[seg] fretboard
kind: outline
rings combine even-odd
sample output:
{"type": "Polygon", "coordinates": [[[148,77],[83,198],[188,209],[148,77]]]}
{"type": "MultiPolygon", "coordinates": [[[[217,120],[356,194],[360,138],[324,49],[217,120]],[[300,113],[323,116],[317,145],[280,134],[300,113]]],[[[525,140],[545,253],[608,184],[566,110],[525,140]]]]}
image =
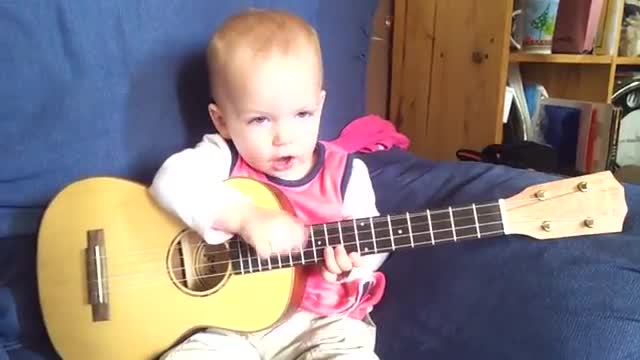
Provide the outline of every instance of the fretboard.
{"type": "Polygon", "coordinates": [[[499,202],[452,207],[401,214],[370,217],[308,226],[310,237],[304,249],[260,259],[253,248],[242,241],[235,240],[230,243],[230,255],[234,273],[243,274],[284,268],[299,265],[314,264],[324,260],[324,249],[328,246],[334,247],[340,245],[344,246],[348,253],[356,252],[362,255],[367,255],[428,246],[474,239],[498,236],[504,234],[503,222],[499,202]]]}

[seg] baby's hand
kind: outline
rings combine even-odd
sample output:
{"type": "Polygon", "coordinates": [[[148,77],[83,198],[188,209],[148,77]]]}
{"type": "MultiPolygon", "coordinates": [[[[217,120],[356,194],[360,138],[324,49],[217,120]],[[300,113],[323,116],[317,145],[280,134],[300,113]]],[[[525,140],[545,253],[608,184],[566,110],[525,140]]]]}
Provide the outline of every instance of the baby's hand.
{"type": "Polygon", "coordinates": [[[343,246],[338,246],[334,249],[330,247],[325,248],[324,255],[325,262],[322,268],[322,275],[326,281],[334,282],[337,281],[338,276],[349,272],[355,267],[359,267],[362,263],[361,256],[355,252],[348,254],[347,253],[343,246]]]}
{"type": "Polygon", "coordinates": [[[265,258],[271,255],[280,253],[281,254],[299,250],[304,244],[306,237],[305,228],[302,223],[284,211],[279,210],[275,210],[251,206],[248,210],[245,220],[239,229],[238,234],[249,244],[255,248],[257,253],[260,257],[265,258]]]}

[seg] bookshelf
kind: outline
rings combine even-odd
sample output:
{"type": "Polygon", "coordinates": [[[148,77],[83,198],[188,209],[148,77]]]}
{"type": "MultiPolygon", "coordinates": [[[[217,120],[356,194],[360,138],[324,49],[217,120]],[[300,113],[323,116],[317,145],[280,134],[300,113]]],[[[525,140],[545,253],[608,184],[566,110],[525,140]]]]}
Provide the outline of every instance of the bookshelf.
{"type": "Polygon", "coordinates": [[[510,54],[509,60],[513,63],[554,63],[577,64],[605,64],[628,65],[640,65],[640,57],[628,57],[604,55],[582,55],[560,54],[531,54],[515,52],[510,54]]]}
{"type": "MultiPolygon", "coordinates": [[[[509,61],[515,63],[533,63],[568,64],[611,64],[614,60],[614,56],[604,55],[584,55],[562,54],[532,54],[520,52],[510,53],[509,61]]],[[[638,63],[640,63],[640,58],[638,58],[638,63]]]]}
{"type": "MultiPolygon", "coordinates": [[[[552,97],[563,97],[578,100],[593,101],[610,103],[614,88],[615,76],[618,71],[622,69],[640,65],[640,57],[627,57],[612,55],[602,55],[586,54],[582,55],[570,54],[530,54],[522,52],[509,52],[509,63],[516,63],[520,65],[523,81],[528,82],[537,82],[544,86],[552,97]]],[[[612,54],[618,54],[622,23],[618,22],[613,25],[614,42],[612,54]]],[[[619,12],[621,13],[625,2],[618,0],[619,12]]]]}
{"type": "MultiPolygon", "coordinates": [[[[481,150],[487,145],[502,142],[505,88],[510,65],[518,64],[524,82],[534,82],[544,85],[551,97],[610,103],[614,88],[616,71],[640,68],[640,58],[624,57],[613,55],[533,54],[510,51],[510,35],[512,26],[513,0],[491,0],[491,7],[486,6],[486,0],[395,0],[394,5],[389,118],[411,139],[411,151],[422,157],[438,160],[454,160],[456,151],[462,148],[481,150]]],[[[621,24],[617,24],[615,34],[613,54],[617,54],[621,24]]]]}
{"type": "Polygon", "coordinates": [[[640,65],[640,57],[616,57],[614,62],[618,65],[640,65]]]}

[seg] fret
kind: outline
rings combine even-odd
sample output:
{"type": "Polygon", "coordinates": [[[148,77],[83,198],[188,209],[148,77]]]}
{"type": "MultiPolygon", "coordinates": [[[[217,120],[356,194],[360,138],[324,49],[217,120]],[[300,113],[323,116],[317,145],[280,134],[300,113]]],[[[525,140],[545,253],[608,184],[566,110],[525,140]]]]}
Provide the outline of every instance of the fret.
{"type": "Polygon", "coordinates": [[[329,243],[329,237],[327,231],[327,225],[325,224],[323,224],[324,234],[325,241],[325,245],[326,247],[330,247],[331,245],[329,243]]]}
{"type": "Polygon", "coordinates": [[[453,210],[456,228],[455,229],[457,238],[464,239],[477,238],[477,232],[473,208],[473,207],[468,206],[463,207],[453,208],[453,210]]]}
{"type": "Polygon", "coordinates": [[[426,212],[427,214],[429,230],[429,233],[432,245],[435,245],[435,240],[433,232],[433,227],[431,218],[430,211],[428,208],[426,212]]]}
{"type": "Polygon", "coordinates": [[[415,247],[413,235],[412,226],[409,213],[407,211],[406,216],[407,224],[409,231],[409,235],[411,243],[411,248],[415,247]]]}
{"type": "Polygon", "coordinates": [[[347,230],[343,233],[346,243],[345,248],[349,253],[356,252],[362,255],[365,255],[373,253],[373,248],[375,244],[372,239],[371,230],[369,226],[369,218],[362,218],[360,219],[353,219],[343,222],[343,228],[353,227],[351,231],[347,230]]]}
{"type": "Polygon", "coordinates": [[[343,227],[345,225],[340,222],[335,222],[326,224],[323,232],[321,236],[324,236],[327,240],[326,244],[327,244],[333,247],[339,246],[344,244],[342,239],[345,234],[342,233],[343,227]]]}
{"type": "MultiPolygon", "coordinates": [[[[358,230],[355,218],[353,219],[352,220],[353,232],[355,239],[356,245],[358,248],[360,243],[359,234],[359,230],[358,230]]],[[[358,253],[360,253],[359,251],[358,253]]]]}
{"type": "Polygon", "coordinates": [[[306,248],[301,250],[301,258],[303,255],[307,259],[305,264],[313,263],[317,263],[317,255],[315,250],[310,248],[306,248]]]}
{"type": "Polygon", "coordinates": [[[488,235],[495,236],[499,235],[504,233],[502,218],[500,211],[499,205],[496,201],[496,203],[486,204],[476,206],[476,210],[478,218],[480,233],[481,237],[488,235]]]}
{"type": "Polygon", "coordinates": [[[390,226],[388,224],[388,220],[384,218],[373,219],[373,232],[375,235],[376,248],[377,252],[383,252],[391,250],[393,247],[392,239],[390,230],[390,226]]]}
{"type": "Polygon", "coordinates": [[[377,246],[377,242],[375,234],[375,232],[373,224],[373,219],[371,218],[369,218],[370,229],[371,233],[371,238],[373,243],[374,249],[374,253],[378,253],[377,246]]]}
{"type": "Polygon", "coordinates": [[[246,243],[243,242],[238,245],[246,248],[246,250],[247,257],[249,268],[249,272],[252,273],[253,271],[252,258],[250,248],[246,243]]]}
{"type": "Polygon", "coordinates": [[[391,246],[392,250],[395,250],[395,248],[394,233],[393,235],[394,230],[392,227],[390,217],[390,215],[387,215],[387,220],[389,231],[390,238],[391,242],[391,246]]]}
{"type": "Polygon", "coordinates": [[[407,226],[410,233],[409,240],[409,246],[416,247],[430,243],[431,234],[431,230],[429,224],[429,218],[426,212],[421,212],[419,213],[409,214],[406,220],[407,226]]]}
{"type": "Polygon", "coordinates": [[[358,235],[357,230],[354,223],[352,218],[352,220],[347,220],[336,223],[332,228],[329,228],[329,235],[332,240],[332,246],[343,246],[347,253],[357,252],[358,240],[358,235]]]}
{"type": "Polygon", "coordinates": [[[336,223],[338,224],[339,235],[341,246],[344,247],[344,243],[342,229],[341,222],[336,223]]]}
{"type": "Polygon", "coordinates": [[[455,237],[451,223],[451,218],[448,210],[438,209],[430,212],[433,239],[432,244],[441,241],[447,241],[455,239],[455,237]]]}
{"type": "Polygon", "coordinates": [[[364,218],[360,219],[354,219],[350,221],[351,225],[356,227],[356,231],[354,229],[355,251],[363,255],[375,254],[377,250],[376,242],[374,240],[374,236],[373,229],[370,225],[372,224],[373,220],[372,218],[364,218]]]}
{"type": "Polygon", "coordinates": [[[254,252],[256,255],[257,263],[258,267],[258,271],[262,272],[262,266],[261,262],[262,262],[260,258],[257,254],[258,253],[254,251],[254,252]]]}
{"type": "Polygon", "coordinates": [[[244,270],[242,253],[241,250],[240,243],[237,239],[236,241],[237,247],[238,257],[240,265],[240,270],[242,274],[244,274],[244,270]]]}
{"type": "Polygon", "coordinates": [[[479,225],[478,220],[477,212],[475,203],[473,204],[472,205],[473,215],[474,217],[477,236],[479,238],[481,237],[479,225]]]}
{"type": "Polygon", "coordinates": [[[451,224],[451,228],[454,242],[457,242],[456,230],[456,226],[454,222],[453,211],[451,206],[447,209],[449,209],[449,213],[451,224]]]}
{"type": "Polygon", "coordinates": [[[503,232],[504,230],[502,222],[502,218],[500,210],[499,203],[495,202],[497,203],[485,204],[476,206],[476,208],[480,231],[481,235],[488,232],[492,233],[498,231],[503,232]]]}
{"type": "Polygon", "coordinates": [[[327,247],[332,246],[329,243],[329,236],[327,230],[327,224],[323,224],[323,228],[324,232],[325,242],[327,247]]]}
{"type": "Polygon", "coordinates": [[[238,238],[229,242],[229,246],[230,254],[229,260],[232,261],[232,267],[235,271],[232,273],[241,275],[245,274],[252,273],[253,268],[250,268],[251,262],[249,255],[249,250],[250,246],[243,241],[238,238]],[[237,253],[237,257],[230,255],[237,253]]]}
{"type": "MultiPolygon", "coordinates": [[[[474,233],[473,219],[472,215],[471,208],[461,207],[456,208],[452,208],[450,215],[450,222],[453,222],[455,226],[455,231],[452,230],[452,233],[455,233],[455,237],[453,241],[456,242],[460,239],[467,239],[469,235],[474,233]]],[[[448,225],[450,227],[452,226],[448,225]]]]}
{"type": "Polygon", "coordinates": [[[412,246],[412,230],[409,224],[408,216],[402,216],[400,215],[398,216],[391,217],[388,221],[390,224],[392,236],[392,250],[403,247],[407,247],[412,246]]]}
{"type": "MultiPolygon", "coordinates": [[[[356,249],[358,254],[362,254],[362,251],[360,245],[360,241],[357,240],[356,243],[356,249]]],[[[354,233],[356,233],[357,235],[358,230],[356,229],[354,229],[354,233]]]]}
{"type": "Polygon", "coordinates": [[[499,202],[483,204],[470,204],[466,206],[426,210],[425,212],[378,216],[370,218],[353,219],[313,226],[309,226],[311,242],[311,246],[306,246],[298,251],[288,251],[288,259],[279,253],[260,260],[254,248],[238,239],[229,243],[229,254],[234,274],[242,274],[306,264],[323,260],[325,247],[342,245],[350,253],[356,251],[363,255],[448,242],[454,242],[504,234],[504,228],[499,202]]]}
{"type": "Polygon", "coordinates": [[[271,271],[272,267],[271,256],[269,256],[268,258],[267,256],[268,267],[271,271]]]}
{"type": "Polygon", "coordinates": [[[253,268],[253,271],[256,272],[262,271],[262,267],[259,256],[258,257],[256,250],[248,244],[244,244],[247,249],[247,253],[249,254],[249,258],[253,268]]]}
{"type": "Polygon", "coordinates": [[[256,252],[256,258],[258,265],[258,271],[262,271],[262,260],[258,255],[256,252]]]}
{"type": "Polygon", "coordinates": [[[314,260],[317,264],[318,261],[316,252],[315,239],[313,227],[311,224],[309,227],[310,229],[311,239],[313,250],[313,254],[314,260]]]}

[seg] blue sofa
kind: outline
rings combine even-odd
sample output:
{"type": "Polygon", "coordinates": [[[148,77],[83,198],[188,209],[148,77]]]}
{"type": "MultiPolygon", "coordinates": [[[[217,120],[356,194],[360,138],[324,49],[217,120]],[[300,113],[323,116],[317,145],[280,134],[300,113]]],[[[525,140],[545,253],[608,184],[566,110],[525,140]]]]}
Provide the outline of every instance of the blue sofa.
{"type": "MultiPolygon", "coordinates": [[[[11,0],[0,2],[0,260],[0,359],[57,359],[44,328],[38,302],[35,269],[36,238],[41,214],[53,195],[67,183],[88,176],[107,175],[120,176],[148,183],[161,162],[171,153],[195,143],[211,126],[205,110],[208,99],[204,52],[209,34],[228,15],[246,6],[286,8],[303,16],[319,30],[324,52],[328,96],[321,134],[322,139],[334,139],[347,122],[365,113],[365,80],[370,28],[377,1],[363,0],[143,1],[115,0],[111,2],[11,0]]],[[[622,234],[576,238],[569,241],[536,242],[518,235],[394,254],[383,267],[388,279],[388,292],[372,314],[378,326],[377,352],[385,359],[640,359],[640,188],[625,184],[629,213],[622,234]]],[[[383,213],[488,200],[511,195],[527,185],[554,179],[551,175],[479,163],[434,162],[421,159],[399,149],[359,155],[370,166],[379,209],[383,213]]]]}

